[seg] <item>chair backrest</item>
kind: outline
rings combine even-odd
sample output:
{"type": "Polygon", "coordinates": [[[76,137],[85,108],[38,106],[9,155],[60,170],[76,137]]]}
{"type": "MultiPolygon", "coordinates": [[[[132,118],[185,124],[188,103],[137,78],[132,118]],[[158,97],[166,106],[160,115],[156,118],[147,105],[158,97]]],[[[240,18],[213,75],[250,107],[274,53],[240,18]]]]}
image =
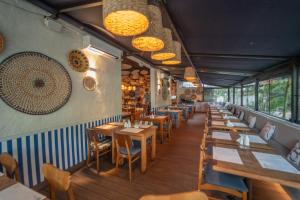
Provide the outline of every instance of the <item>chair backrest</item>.
{"type": "Polygon", "coordinates": [[[50,187],[51,192],[53,192],[50,197],[51,199],[55,199],[55,192],[56,190],[61,191],[68,192],[68,199],[70,200],[74,200],[75,198],[72,190],[71,189],[71,182],[70,178],[71,178],[70,172],[68,172],[58,169],[52,165],[48,164],[43,164],[42,169],[43,174],[48,183],[50,187]]]}
{"type": "Polygon", "coordinates": [[[141,120],[142,118],[143,111],[141,110],[136,110],[134,114],[134,119],[137,120],[141,120]]]}
{"type": "Polygon", "coordinates": [[[96,130],[92,128],[86,128],[86,133],[88,141],[89,146],[90,145],[95,144],[98,142],[97,133],[96,135],[96,130]]]}
{"type": "Polygon", "coordinates": [[[17,161],[9,154],[7,153],[3,153],[1,154],[0,155],[0,165],[4,166],[4,167],[6,170],[6,174],[9,178],[13,179],[14,178],[17,180],[15,181],[19,181],[19,170],[17,161]]]}
{"type": "Polygon", "coordinates": [[[200,185],[202,184],[203,176],[203,169],[205,168],[203,168],[205,153],[205,142],[206,138],[204,135],[201,142],[200,151],[199,167],[198,183],[198,190],[200,190],[200,185]]]}
{"type": "Polygon", "coordinates": [[[117,134],[116,132],[115,137],[117,149],[118,153],[120,148],[121,147],[126,148],[128,155],[130,154],[130,150],[132,145],[132,140],[129,135],[121,134],[117,134]]]}

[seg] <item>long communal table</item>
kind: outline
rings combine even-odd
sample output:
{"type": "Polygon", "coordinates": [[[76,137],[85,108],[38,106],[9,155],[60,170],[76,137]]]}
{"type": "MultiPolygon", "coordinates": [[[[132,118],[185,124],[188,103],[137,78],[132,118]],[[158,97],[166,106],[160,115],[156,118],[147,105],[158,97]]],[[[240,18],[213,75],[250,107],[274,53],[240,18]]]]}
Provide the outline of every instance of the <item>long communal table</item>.
{"type": "MultiPolygon", "coordinates": [[[[300,189],[300,172],[283,157],[276,152],[273,147],[259,139],[259,135],[251,132],[251,129],[242,127],[227,127],[225,121],[220,121],[212,123],[210,128],[209,141],[213,144],[212,150],[213,170],[225,173],[246,177],[249,182],[250,188],[250,195],[251,193],[251,180],[253,179],[276,183],[287,186],[300,189]],[[256,136],[252,138],[255,142],[251,142],[249,147],[240,146],[236,140],[240,137],[240,133],[247,134],[251,137],[256,136]],[[224,155],[217,155],[222,153],[224,155]]],[[[220,113],[216,110],[214,112],[210,112],[211,116],[220,113]]]]}

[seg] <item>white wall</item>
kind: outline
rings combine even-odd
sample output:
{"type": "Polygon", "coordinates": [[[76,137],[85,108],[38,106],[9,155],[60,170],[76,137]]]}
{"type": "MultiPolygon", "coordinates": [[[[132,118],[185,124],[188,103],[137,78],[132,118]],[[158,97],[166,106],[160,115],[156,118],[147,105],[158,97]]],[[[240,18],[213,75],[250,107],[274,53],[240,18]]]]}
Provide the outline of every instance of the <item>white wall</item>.
{"type": "Polygon", "coordinates": [[[162,92],[158,93],[158,81],[163,75],[163,74],[160,70],[154,69],[152,68],[150,72],[151,78],[151,107],[154,108],[170,105],[171,103],[171,95],[169,94],[167,99],[165,101],[162,97],[162,92]]]}
{"type": "MultiPolygon", "coordinates": [[[[0,139],[13,137],[38,131],[56,128],[87,121],[95,120],[117,115],[121,113],[121,61],[93,55],[88,55],[90,59],[95,60],[98,86],[96,91],[91,92],[84,89],[82,85],[82,80],[85,74],[80,73],[72,70],[68,63],[68,54],[71,50],[81,48],[82,44],[82,35],[73,31],[66,31],[60,33],[49,30],[43,23],[43,16],[34,14],[0,3],[0,32],[4,35],[6,43],[5,51],[0,54],[0,63],[7,57],[15,53],[25,51],[34,51],[42,53],[57,60],[66,68],[70,75],[72,80],[72,94],[67,104],[57,111],[51,114],[46,115],[34,116],[22,113],[13,109],[0,100],[0,139]]],[[[37,13],[44,13],[44,12],[28,3],[21,1],[17,1],[19,7],[25,8],[37,13]]],[[[104,49],[111,51],[112,53],[121,55],[121,51],[99,40],[104,49]]],[[[8,3],[15,4],[16,1],[7,0],[8,3]]]]}

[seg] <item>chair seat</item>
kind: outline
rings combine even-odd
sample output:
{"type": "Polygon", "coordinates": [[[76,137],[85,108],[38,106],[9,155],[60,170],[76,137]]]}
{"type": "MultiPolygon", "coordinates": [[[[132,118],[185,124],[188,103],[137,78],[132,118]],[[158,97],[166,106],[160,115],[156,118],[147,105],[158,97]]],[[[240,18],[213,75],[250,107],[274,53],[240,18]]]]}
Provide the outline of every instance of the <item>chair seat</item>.
{"type": "MultiPolygon", "coordinates": [[[[133,156],[141,152],[141,148],[140,147],[132,146],[130,150],[130,155],[133,156]]],[[[120,147],[120,154],[127,155],[128,155],[127,149],[123,147],[120,147]]]]}
{"type": "Polygon", "coordinates": [[[220,172],[217,172],[212,169],[212,165],[209,163],[208,163],[205,168],[204,178],[204,182],[208,184],[213,185],[220,186],[226,188],[237,190],[241,192],[248,192],[248,189],[242,177],[237,176],[220,172]]]}
{"type": "Polygon", "coordinates": [[[93,150],[95,150],[96,146],[98,146],[96,147],[100,150],[105,150],[111,148],[112,144],[112,141],[110,140],[104,140],[100,143],[96,144],[92,143],[91,145],[93,150]]]}
{"type": "Polygon", "coordinates": [[[138,140],[132,140],[132,144],[135,148],[136,147],[140,148],[141,146],[141,142],[138,140]]]}

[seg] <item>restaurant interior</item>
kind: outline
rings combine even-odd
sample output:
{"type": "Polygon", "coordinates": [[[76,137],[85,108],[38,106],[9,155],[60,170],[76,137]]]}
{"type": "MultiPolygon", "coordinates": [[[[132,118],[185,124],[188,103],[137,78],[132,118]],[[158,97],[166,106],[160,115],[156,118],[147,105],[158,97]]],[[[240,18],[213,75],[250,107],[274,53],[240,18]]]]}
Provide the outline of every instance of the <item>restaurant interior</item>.
{"type": "Polygon", "coordinates": [[[300,0],[259,0],[244,1],[174,0],[0,0],[0,200],[191,200],[300,200],[300,0]]]}

